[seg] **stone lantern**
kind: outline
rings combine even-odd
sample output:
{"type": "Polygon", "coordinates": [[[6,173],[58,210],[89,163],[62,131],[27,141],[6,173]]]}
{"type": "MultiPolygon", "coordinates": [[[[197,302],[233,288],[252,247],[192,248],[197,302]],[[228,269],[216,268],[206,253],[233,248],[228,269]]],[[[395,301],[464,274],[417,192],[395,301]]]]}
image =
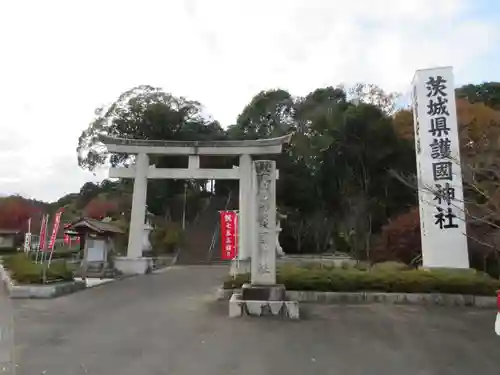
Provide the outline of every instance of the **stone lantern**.
{"type": "Polygon", "coordinates": [[[154,215],[147,211],[146,211],[144,227],[143,228],[143,236],[142,247],[142,251],[147,251],[151,250],[151,244],[149,239],[151,231],[154,229],[152,223],[152,218],[154,215]]]}
{"type": "Polygon", "coordinates": [[[287,215],[281,214],[277,211],[276,218],[276,230],[277,234],[276,237],[276,253],[278,257],[281,257],[286,255],[283,250],[280,244],[279,239],[279,235],[282,230],[281,225],[281,220],[287,219],[287,215]]]}

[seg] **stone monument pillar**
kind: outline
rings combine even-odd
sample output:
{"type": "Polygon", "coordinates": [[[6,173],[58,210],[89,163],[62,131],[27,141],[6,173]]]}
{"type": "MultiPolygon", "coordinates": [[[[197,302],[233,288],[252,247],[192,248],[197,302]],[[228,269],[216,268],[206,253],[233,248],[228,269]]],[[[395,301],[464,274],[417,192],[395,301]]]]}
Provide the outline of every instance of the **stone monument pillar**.
{"type": "Polygon", "coordinates": [[[277,235],[276,218],[276,168],[275,161],[261,160],[254,162],[255,168],[254,180],[257,191],[256,211],[257,215],[257,233],[253,233],[257,240],[256,246],[252,249],[251,272],[251,284],[243,284],[241,293],[234,293],[229,304],[229,313],[230,317],[240,316],[244,314],[261,316],[266,315],[275,315],[295,319],[299,318],[298,301],[287,301],[285,287],[276,283],[276,241],[277,235]]]}
{"type": "Polygon", "coordinates": [[[275,248],[277,232],[276,231],[276,172],[275,161],[255,161],[255,172],[257,192],[257,246],[253,248],[251,268],[251,281],[252,285],[274,285],[276,282],[276,255],[275,248]]]}

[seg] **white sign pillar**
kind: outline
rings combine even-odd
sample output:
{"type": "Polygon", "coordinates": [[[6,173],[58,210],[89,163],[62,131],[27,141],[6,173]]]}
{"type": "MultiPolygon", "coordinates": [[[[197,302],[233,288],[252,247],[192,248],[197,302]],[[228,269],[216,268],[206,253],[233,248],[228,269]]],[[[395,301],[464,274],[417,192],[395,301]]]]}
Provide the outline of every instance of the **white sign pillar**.
{"type": "Polygon", "coordinates": [[[132,258],[142,258],[144,223],[145,223],[147,188],[147,177],[149,166],[149,156],[145,153],[141,153],[137,155],[135,167],[135,172],[131,215],[127,253],[127,257],[132,258]]]}
{"type": "Polygon", "coordinates": [[[414,76],[412,95],[414,117],[419,201],[423,268],[469,268],[462,179],[453,71],[451,67],[418,70],[414,76]]]}

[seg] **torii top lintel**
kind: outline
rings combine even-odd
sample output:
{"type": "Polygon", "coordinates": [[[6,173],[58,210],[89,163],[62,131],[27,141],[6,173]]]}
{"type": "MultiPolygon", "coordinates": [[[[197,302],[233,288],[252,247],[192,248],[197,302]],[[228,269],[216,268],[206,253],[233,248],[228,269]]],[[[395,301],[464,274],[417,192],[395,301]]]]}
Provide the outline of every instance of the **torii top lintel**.
{"type": "Polygon", "coordinates": [[[246,154],[250,155],[277,154],[281,153],[283,144],[289,143],[293,134],[288,134],[283,136],[274,138],[251,140],[222,140],[200,141],[181,141],[159,140],[146,140],[130,139],[106,136],[100,136],[100,140],[106,147],[108,152],[117,153],[138,154],[142,153],[149,154],[178,155],[241,155],[246,154]]]}

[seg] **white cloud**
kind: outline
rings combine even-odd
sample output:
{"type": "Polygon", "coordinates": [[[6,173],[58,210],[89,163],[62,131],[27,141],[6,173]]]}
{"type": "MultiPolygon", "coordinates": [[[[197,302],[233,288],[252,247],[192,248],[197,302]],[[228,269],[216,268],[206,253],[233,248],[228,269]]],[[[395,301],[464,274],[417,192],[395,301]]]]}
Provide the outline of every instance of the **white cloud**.
{"type": "Polygon", "coordinates": [[[89,123],[97,106],[113,101],[121,92],[139,84],[162,86],[167,91],[201,101],[212,115],[225,125],[232,123],[245,104],[260,90],[280,86],[299,96],[318,86],[361,81],[376,83],[390,90],[406,90],[416,69],[437,65],[453,65],[458,78],[466,80],[486,52],[498,45],[499,30],[495,23],[467,18],[474,1],[388,0],[384,2],[357,0],[343,2],[324,0],[241,0],[135,1],[120,0],[74,2],[50,0],[20,0],[0,3],[0,109],[0,192],[16,192],[43,199],[53,200],[68,192],[77,191],[82,183],[93,176],[78,169],[75,150],[79,134],[89,123]]]}

